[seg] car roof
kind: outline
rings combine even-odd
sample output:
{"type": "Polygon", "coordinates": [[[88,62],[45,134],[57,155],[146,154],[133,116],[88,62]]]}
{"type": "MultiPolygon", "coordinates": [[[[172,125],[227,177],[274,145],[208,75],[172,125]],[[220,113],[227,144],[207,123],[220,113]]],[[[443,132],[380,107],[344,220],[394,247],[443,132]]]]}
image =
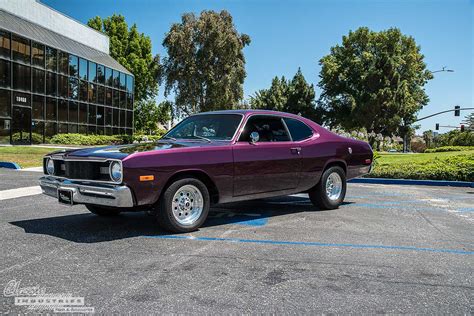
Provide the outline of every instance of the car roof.
{"type": "Polygon", "coordinates": [[[290,116],[297,117],[301,118],[301,116],[285,112],[276,111],[270,110],[248,109],[237,109],[233,110],[222,110],[216,111],[202,112],[195,115],[217,114],[240,114],[244,115],[255,114],[264,114],[273,115],[290,116]]]}

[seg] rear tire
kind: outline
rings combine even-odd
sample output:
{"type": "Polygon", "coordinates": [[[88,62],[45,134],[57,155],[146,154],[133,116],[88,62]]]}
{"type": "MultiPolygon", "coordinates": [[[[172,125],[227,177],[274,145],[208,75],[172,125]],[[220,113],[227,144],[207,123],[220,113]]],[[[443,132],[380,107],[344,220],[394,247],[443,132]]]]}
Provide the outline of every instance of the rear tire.
{"type": "Polygon", "coordinates": [[[323,210],[337,209],[342,203],[345,197],[347,184],[346,181],[346,176],[344,171],[341,167],[337,166],[333,166],[325,170],[318,184],[309,191],[309,197],[312,203],[320,209],[323,210]]]}
{"type": "Polygon", "coordinates": [[[113,208],[106,208],[94,205],[86,205],[86,207],[90,212],[99,216],[108,217],[116,216],[120,214],[121,211],[113,208]]]}
{"type": "Polygon", "coordinates": [[[196,178],[182,178],[175,181],[170,185],[166,189],[162,194],[158,203],[158,209],[156,214],[159,225],[164,229],[171,232],[180,233],[191,232],[197,230],[206,220],[209,212],[210,202],[209,192],[205,184],[196,178]]]}

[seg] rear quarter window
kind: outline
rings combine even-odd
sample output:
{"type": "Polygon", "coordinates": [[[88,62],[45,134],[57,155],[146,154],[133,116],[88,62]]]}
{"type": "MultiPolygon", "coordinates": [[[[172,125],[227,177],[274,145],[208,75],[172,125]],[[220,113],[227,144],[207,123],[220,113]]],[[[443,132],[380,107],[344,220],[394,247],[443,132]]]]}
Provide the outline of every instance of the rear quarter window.
{"type": "Polygon", "coordinates": [[[284,120],[292,137],[293,142],[294,141],[298,141],[303,140],[309,138],[313,135],[313,130],[304,123],[298,120],[289,118],[284,118],[284,120]]]}

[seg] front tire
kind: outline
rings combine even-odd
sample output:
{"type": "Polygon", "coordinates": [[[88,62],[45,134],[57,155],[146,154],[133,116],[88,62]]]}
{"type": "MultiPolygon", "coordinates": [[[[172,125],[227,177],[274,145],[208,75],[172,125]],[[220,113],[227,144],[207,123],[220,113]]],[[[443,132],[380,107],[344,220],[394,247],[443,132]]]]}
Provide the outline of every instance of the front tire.
{"type": "Polygon", "coordinates": [[[111,208],[106,208],[94,205],[86,205],[86,207],[90,212],[99,216],[108,217],[116,216],[120,214],[121,211],[111,208]]]}
{"type": "Polygon", "coordinates": [[[207,218],[209,212],[210,202],[209,192],[205,184],[196,178],[183,178],[175,181],[169,186],[165,190],[162,195],[159,202],[159,208],[157,212],[157,219],[160,226],[164,229],[172,232],[181,233],[196,231],[204,222],[207,218]]]}
{"type": "Polygon", "coordinates": [[[312,203],[319,208],[323,210],[337,209],[342,203],[345,197],[347,184],[346,180],[346,176],[344,171],[341,167],[337,166],[333,166],[325,170],[318,184],[313,188],[309,192],[309,196],[312,203]]]}

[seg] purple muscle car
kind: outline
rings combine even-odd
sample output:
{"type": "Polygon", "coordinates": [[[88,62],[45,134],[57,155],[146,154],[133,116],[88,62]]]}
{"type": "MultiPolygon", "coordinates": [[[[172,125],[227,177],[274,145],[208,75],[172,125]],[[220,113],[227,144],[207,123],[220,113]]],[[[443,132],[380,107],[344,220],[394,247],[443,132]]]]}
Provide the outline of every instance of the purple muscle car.
{"type": "Polygon", "coordinates": [[[153,213],[162,227],[173,232],[188,232],[198,229],[206,219],[211,204],[263,198],[306,192],[315,206],[321,209],[335,209],[342,203],[346,192],[346,180],[368,173],[371,167],[373,155],[371,148],[366,142],[341,137],[300,116],[273,111],[232,110],[196,114],[185,119],[172,129],[158,142],[61,151],[44,156],[44,176],[39,180],[44,193],[70,205],[84,204],[92,213],[103,216],[116,215],[123,211],[147,211],[153,213]]]}

